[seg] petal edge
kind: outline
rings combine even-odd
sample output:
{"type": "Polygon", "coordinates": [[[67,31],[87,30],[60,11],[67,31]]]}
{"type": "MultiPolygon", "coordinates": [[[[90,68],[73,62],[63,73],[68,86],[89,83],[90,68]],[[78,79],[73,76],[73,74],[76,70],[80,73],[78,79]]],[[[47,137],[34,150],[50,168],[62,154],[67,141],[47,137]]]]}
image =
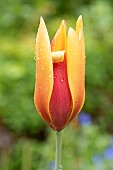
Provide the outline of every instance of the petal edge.
{"type": "Polygon", "coordinates": [[[36,59],[36,81],[35,85],[34,102],[36,107],[39,112],[39,113],[46,122],[49,123],[51,122],[51,118],[49,112],[49,103],[53,87],[53,66],[52,62],[51,49],[49,37],[46,26],[42,17],[40,19],[40,23],[36,39],[36,45],[35,49],[36,59]]]}
{"type": "Polygon", "coordinates": [[[71,115],[68,121],[71,121],[78,113],[81,109],[83,105],[84,99],[85,89],[84,91],[85,81],[85,60],[82,56],[80,50],[80,45],[79,38],[76,32],[71,28],[69,28],[67,42],[67,66],[68,80],[71,93],[72,97],[72,110],[71,115]]]}

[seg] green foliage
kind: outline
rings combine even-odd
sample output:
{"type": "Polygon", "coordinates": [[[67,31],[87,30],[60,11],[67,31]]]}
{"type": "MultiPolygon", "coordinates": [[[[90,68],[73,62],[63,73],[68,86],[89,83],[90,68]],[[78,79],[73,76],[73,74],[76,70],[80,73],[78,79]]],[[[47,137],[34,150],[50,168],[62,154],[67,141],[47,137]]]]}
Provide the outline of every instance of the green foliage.
{"type": "MultiPolygon", "coordinates": [[[[83,170],[86,168],[89,170],[94,170],[98,167],[99,168],[101,164],[102,165],[104,170],[108,170],[106,169],[112,170],[112,164],[113,166],[112,160],[106,160],[104,156],[104,151],[110,144],[110,142],[111,136],[105,133],[100,132],[99,128],[97,126],[91,125],[90,126],[80,127],[79,126],[76,130],[71,127],[67,127],[64,131],[63,134],[63,139],[62,160],[62,165],[64,170],[73,169],[83,170]],[[95,160],[97,156],[98,160],[95,160]],[[98,158],[100,157],[101,159],[98,158]]],[[[15,143],[12,147],[9,154],[8,169],[9,170],[37,170],[35,169],[41,170],[46,169],[44,170],[49,170],[49,164],[53,159],[54,161],[55,153],[55,132],[51,131],[48,139],[45,143],[41,143],[37,141],[26,138],[22,138],[15,143]]]]}
{"type": "Polygon", "coordinates": [[[113,62],[112,58],[113,48],[112,49],[113,39],[111,38],[113,35],[113,19],[112,17],[113,13],[112,9],[109,4],[107,0],[107,2],[105,2],[98,1],[93,3],[89,10],[88,9],[84,8],[82,14],[83,12],[85,26],[86,50],[87,61],[86,66],[86,98],[85,109],[90,113],[97,117],[103,128],[111,128],[113,119],[113,112],[112,103],[113,97],[112,99],[113,93],[113,62]],[[85,10],[88,10],[87,14],[85,10]]]}
{"type": "Polygon", "coordinates": [[[3,122],[11,129],[16,132],[26,132],[31,133],[38,132],[39,127],[44,126],[43,121],[39,118],[38,118],[34,105],[33,100],[33,96],[35,80],[35,61],[32,53],[30,48],[30,46],[28,51],[27,47],[28,49],[28,44],[24,45],[25,42],[10,40],[12,41],[6,43],[4,48],[2,40],[1,45],[3,48],[1,52],[0,65],[0,71],[1,69],[0,76],[0,87],[1,91],[0,96],[0,115],[3,122]]]}

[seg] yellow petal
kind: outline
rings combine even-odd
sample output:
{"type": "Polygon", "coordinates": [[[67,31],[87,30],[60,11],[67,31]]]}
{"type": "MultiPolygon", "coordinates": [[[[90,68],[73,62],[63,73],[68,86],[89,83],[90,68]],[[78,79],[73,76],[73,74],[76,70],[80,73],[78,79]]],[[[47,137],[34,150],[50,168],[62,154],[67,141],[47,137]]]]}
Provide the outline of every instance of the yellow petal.
{"type": "Polygon", "coordinates": [[[49,104],[52,91],[53,87],[53,66],[52,62],[51,49],[50,42],[47,30],[44,21],[41,16],[40,23],[36,39],[36,47],[35,51],[36,57],[36,81],[35,88],[34,101],[37,109],[45,121],[48,123],[51,121],[51,118],[49,114],[49,104]]]}
{"type": "Polygon", "coordinates": [[[82,56],[81,49],[81,42],[79,42],[79,38],[76,32],[71,28],[70,28],[68,32],[67,45],[67,66],[68,80],[71,93],[72,97],[72,110],[71,115],[69,121],[73,119],[81,109],[83,105],[85,93],[84,88],[85,90],[85,58],[86,57],[82,56]]]}
{"type": "Polygon", "coordinates": [[[85,46],[84,39],[83,26],[82,16],[80,15],[76,23],[76,32],[79,38],[79,49],[81,58],[85,63],[85,57],[86,59],[85,52],[85,46]]]}
{"type": "Polygon", "coordinates": [[[60,51],[65,50],[66,42],[66,24],[64,20],[63,20],[58,30],[53,39],[51,43],[51,47],[52,51],[60,51]]]}
{"type": "Polygon", "coordinates": [[[83,28],[82,16],[80,15],[77,20],[76,25],[76,31],[77,35],[79,35],[79,31],[84,29],[83,28]]]}

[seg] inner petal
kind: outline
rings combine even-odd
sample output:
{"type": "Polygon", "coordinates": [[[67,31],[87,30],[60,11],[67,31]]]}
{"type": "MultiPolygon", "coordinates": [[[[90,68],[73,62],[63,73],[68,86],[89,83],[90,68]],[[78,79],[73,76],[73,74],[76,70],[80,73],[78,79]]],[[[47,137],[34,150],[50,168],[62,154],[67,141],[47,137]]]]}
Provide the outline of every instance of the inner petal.
{"type": "Polygon", "coordinates": [[[50,101],[50,112],[53,122],[51,126],[53,125],[55,130],[59,131],[60,130],[64,128],[67,122],[70,115],[71,107],[71,101],[72,103],[71,95],[68,83],[67,74],[66,61],[66,57],[64,57],[64,61],[59,63],[53,63],[53,64],[54,82],[52,94],[50,101]]]}

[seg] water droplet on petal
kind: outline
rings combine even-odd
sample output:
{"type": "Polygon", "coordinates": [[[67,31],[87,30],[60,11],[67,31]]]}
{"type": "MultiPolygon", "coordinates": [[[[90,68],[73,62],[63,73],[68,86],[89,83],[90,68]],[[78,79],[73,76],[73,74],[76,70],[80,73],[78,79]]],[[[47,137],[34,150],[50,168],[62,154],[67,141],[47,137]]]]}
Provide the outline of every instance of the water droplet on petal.
{"type": "Polygon", "coordinates": [[[42,67],[42,70],[44,70],[44,67],[42,67]]]}
{"type": "Polygon", "coordinates": [[[61,72],[63,70],[60,69],[59,71],[61,72]]]}
{"type": "Polygon", "coordinates": [[[52,75],[49,75],[49,78],[52,78],[52,75]]]}
{"type": "Polygon", "coordinates": [[[41,91],[42,89],[41,85],[40,87],[39,87],[41,91]]]}
{"type": "Polygon", "coordinates": [[[36,60],[36,56],[34,56],[34,60],[36,60]]]}
{"type": "Polygon", "coordinates": [[[64,82],[64,78],[63,77],[59,80],[62,82],[64,82]]]}
{"type": "Polygon", "coordinates": [[[77,99],[76,104],[77,105],[79,105],[79,101],[77,99]]]}
{"type": "Polygon", "coordinates": [[[82,33],[80,31],[79,36],[79,41],[82,37],[82,33]]]}
{"type": "Polygon", "coordinates": [[[56,77],[58,76],[54,75],[54,79],[58,78],[56,77]]]}

